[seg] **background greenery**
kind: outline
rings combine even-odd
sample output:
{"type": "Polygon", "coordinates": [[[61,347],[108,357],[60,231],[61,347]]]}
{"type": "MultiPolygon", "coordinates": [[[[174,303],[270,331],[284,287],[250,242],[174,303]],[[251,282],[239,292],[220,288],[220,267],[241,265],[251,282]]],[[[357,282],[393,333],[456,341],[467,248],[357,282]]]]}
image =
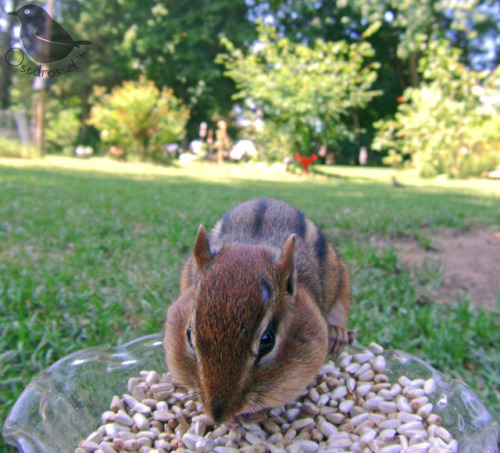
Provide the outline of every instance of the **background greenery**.
{"type": "MultiPolygon", "coordinates": [[[[205,121],[214,131],[218,120],[225,119],[233,140],[246,136],[255,140],[264,158],[272,161],[295,155],[296,150],[307,156],[325,146],[339,164],[357,163],[361,146],[368,148],[370,163],[412,164],[426,177],[444,173],[454,176],[477,176],[500,165],[499,114],[500,15],[496,0],[451,1],[447,0],[265,0],[129,1],[65,0],[56,2],[55,18],[75,36],[93,41],[75,73],[55,80],[49,93],[50,115],[46,152],[66,152],[78,145],[91,145],[98,154],[125,141],[122,133],[112,144],[96,131],[96,121],[88,121],[95,109],[107,108],[92,87],[98,86],[107,91],[144,76],[161,91],[168,88],[190,114],[180,134],[163,134],[162,139],[183,140],[184,150],[192,139],[198,139],[200,122],[205,121]],[[261,132],[240,129],[235,106],[250,120],[260,108],[267,127],[261,132]]],[[[32,79],[5,64],[0,64],[0,109],[25,108],[31,116],[32,79]]],[[[0,0],[4,20],[0,22],[0,40],[3,52],[19,44],[17,19],[4,13],[20,8],[21,0],[0,0]]],[[[133,110],[140,110],[144,93],[129,102],[133,110]]],[[[141,154],[143,159],[151,157],[149,152],[141,154]]]]}
{"type": "MultiPolygon", "coordinates": [[[[177,297],[179,273],[201,221],[209,228],[229,207],[253,197],[268,196],[286,200],[304,210],[326,233],[346,259],[353,276],[354,308],[351,321],[362,344],[373,340],[418,355],[442,371],[470,383],[498,419],[500,410],[500,328],[498,316],[471,306],[466,298],[439,305],[432,296],[442,282],[441,268],[406,271],[393,248],[377,249],[370,237],[413,238],[426,245],[428,228],[448,227],[461,232],[475,227],[498,228],[499,184],[482,180],[420,179],[406,167],[414,167],[423,177],[445,174],[452,178],[479,176],[500,166],[500,14],[497,0],[177,0],[109,0],[55,0],[55,18],[76,38],[93,42],[73,74],[55,79],[47,95],[45,154],[72,155],[76,146],[90,146],[98,156],[114,148],[123,150],[122,157],[173,164],[169,167],[112,162],[102,158],[78,160],[53,156],[35,161],[40,150],[24,146],[0,123],[0,398],[0,423],[32,376],[69,352],[95,345],[116,345],[161,329],[168,304],[177,297]],[[214,131],[218,121],[225,120],[231,140],[251,138],[267,162],[326,149],[320,161],[357,165],[360,148],[367,147],[369,164],[395,165],[408,188],[396,191],[388,182],[396,170],[318,165],[313,178],[277,172],[259,162],[241,166],[194,164],[186,168],[164,157],[163,146],[176,140],[186,150],[190,141],[198,138],[202,120],[214,131]],[[262,129],[242,126],[239,116],[251,124],[257,117],[264,121],[262,129]]],[[[8,13],[27,3],[20,0],[0,0],[0,113],[7,119],[23,108],[30,123],[38,93],[33,90],[33,80],[4,63],[5,51],[20,44],[18,19],[8,13]]]]}
{"type": "Polygon", "coordinates": [[[475,227],[499,228],[497,210],[500,203],[498,184],[491,181],[464,181],[436,180],[427,184],[408,171],[398,173],[408,186],[400,191],[390,186],[391,170],[341,167],[321,167],[328,176],[308,177],[276,172],[258,163],[243,166],[199,164],[168,168],[142,164],[125,164],[97,158],[83,161],[53,157],[34,161],[0,159],[0,345],[0,423],[32,376],[68,353],[90,346],[113,346],[141,336],[162,331],[167,307],[178,296],[180,269],[192,247],[197,227],[201,222],[209,229],[228,208],[254,197],[266,196],[285,200],[301,208],[320,227],[344,257],[352,274],[353,304],[351,323],[362,345],[374,340],[388,347],[402,349],[420,357],[444,373],[467,381],[499,420],[500,333],[499,306],[487,311],[471,306],[466,298],[437,304],[432,294],[442,281],[441,269],[432,267],[410,272],[402,266],[394,248],[379,249],[369,239],[374,235],[390,238],[416,238],[426,244],[425,228],[447,227],[462,232],[475,227]]]}

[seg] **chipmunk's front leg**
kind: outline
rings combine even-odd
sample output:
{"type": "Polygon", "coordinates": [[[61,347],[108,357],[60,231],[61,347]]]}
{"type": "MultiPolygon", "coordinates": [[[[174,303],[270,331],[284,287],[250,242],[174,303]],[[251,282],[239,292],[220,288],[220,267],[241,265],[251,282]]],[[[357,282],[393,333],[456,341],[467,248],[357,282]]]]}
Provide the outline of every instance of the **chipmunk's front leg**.
{"type": "Polygon", "coordinates": [[[354,332],[347,330],[346,326],[338,325],[328,325],[328,353],[336,356],[342,352],[347,344],[352,344],[354,337],[354,332]]]}

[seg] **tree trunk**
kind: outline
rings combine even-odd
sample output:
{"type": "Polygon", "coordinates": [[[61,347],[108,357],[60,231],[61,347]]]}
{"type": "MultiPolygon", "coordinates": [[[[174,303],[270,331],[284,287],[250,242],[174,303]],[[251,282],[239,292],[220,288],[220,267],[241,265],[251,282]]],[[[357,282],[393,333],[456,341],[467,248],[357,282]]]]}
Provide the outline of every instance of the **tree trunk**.
{"type": "MultiPolygon", "coordinates": [[[[10,87],[12,83],[12,67],[5,62],[1,62],[6,64],[0,64],[0,108],[5,109],[10,106],[10,87]]],[[[7,26],[5,31],[1,35],[1,47],[4,53],[4,58],[6,52],[13,47],[13,38],[12,40],[13,30],[17,21],[16,17],[11,15],[7,15],[7,26]]],[[[19,0],[14,0],[12,3],[12,10],[4,12],[9,12],[17,10],[19,6],[19,0]]]]}
{"type": "Polygon", "coordinates": [[[401,62],[401,60],[396,56],[391,59],[391,60],[396,70],[398,79],[399,85],[402,91],[404,91],[407,87],[407,83],[404,74],[403,68],[401,62]]]}
{"type": "Polygon", "coordinates": [[[81,98],[82,100],[81,126],[81,141],[85,144],[88,137],[88,128],[87,121],[89,117],[90,106],[89,104],[90,86],[88,85],[84,85],[81,98]]]}
{"type": "Polygon", "coordinates": [[[416,52],[412,54],[411,54],[408,59],[409,63],[410,81],[410,85],[413,87],[418,87],[420,83],[420,76],[418,72],[418,64],[420,57],[420,52],[416,52]]]}
{"type": "Polygon", "coordinates": [[[353,108],[349,110],[351,114],[353,119],[354,130],[356,139],[359,145],[359,141],[361,136],[361,126],[360,121],[359,108],[353,108]]]}

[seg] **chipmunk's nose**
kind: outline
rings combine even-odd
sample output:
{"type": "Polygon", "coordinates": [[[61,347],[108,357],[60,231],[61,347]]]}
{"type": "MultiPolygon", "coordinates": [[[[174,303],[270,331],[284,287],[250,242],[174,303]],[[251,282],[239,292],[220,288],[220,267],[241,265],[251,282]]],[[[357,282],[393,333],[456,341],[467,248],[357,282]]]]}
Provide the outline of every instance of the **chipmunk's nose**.
{"type": "Polygon", "coordinates": [[[211,415],[214,421],[218,424],[222,423],[228,420],[230,416],[227,412],[227,404],[221,397],[217,397],[211,400],[210,409],[211,415]]]}

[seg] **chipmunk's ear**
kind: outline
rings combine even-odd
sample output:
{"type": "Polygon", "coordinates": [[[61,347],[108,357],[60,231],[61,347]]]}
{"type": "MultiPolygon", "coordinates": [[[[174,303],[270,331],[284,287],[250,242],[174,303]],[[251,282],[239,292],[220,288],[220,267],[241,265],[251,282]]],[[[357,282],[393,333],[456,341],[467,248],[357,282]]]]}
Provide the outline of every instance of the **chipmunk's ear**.
{"type": "Polygon", "coordinates": [[[294,258],[295,244],[296,238],[295,234],[291,234],[288,238],[284,245],[281,257],[279,261],[278,266],[281,272],[281,277],[286,283],[286,289],[290,295],[295,295],[296,287],[296,272],[294,262],[294,258]]]}
{"type": "Polygon", "coordinates": [[[200,224],[195,242],[193,249],[193,253],[194,257],[197,267],[199,273],[202,273],[206,269],[209,264],[211,260],[209,245],[208,233],[207,232],[203,225],[200,224]]]}

